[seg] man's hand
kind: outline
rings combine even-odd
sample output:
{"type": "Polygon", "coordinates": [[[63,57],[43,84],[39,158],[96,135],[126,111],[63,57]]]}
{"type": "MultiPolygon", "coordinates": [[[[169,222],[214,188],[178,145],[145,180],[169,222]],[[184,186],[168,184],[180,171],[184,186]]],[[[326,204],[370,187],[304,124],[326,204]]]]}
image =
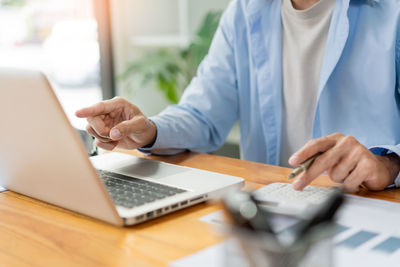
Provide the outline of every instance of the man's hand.
{"type": "Polygon", "coordinates": [[[311,167],[300,175],[293,183],[294,189],[301,190],[325,171],[334,182],[341,183],[344,190],[350,192],[358,192],[361,186],[365,187],[370,190],[382,190],[389,185],[393,183],[400,170],[400,159],[396,154],[391,154],[383,156],[375,155],[351,136],[345,136],[339,133],[334,134],[310,141],[301,149],[291,156],[289,163],[293,166],[298,166],[309,158],[320,152],[323,153],[316,158],[311,167]]]}
{"type": "Polygon", "coordinates": [[[82,118],[87,118],[88,124],[86,128],[87,132],[96,138],[96,145],[107,150],[111,150],[117,147],[125,149],[135,149],[152,143],[155,139],[157,130],[155,124],[146,118],[137,107],[121,97],[117,97],[110,100],[104,101],[92,106],[76,111],[76,116],[82,118]]]}

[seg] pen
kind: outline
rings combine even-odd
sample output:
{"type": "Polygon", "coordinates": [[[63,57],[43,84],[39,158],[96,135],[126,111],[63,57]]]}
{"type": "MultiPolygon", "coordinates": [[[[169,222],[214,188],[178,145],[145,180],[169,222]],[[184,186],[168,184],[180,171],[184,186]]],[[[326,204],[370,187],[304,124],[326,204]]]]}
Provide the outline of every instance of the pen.
{"type": "Polygon", "coordinates": [[[292,179],[296,177],[299,174],[304,171],[308,169],[314,161],[321,153],[318,153],[316,154],[307,160],[299,166],[292,171],[288,177],[288,179],[292,179]]]}

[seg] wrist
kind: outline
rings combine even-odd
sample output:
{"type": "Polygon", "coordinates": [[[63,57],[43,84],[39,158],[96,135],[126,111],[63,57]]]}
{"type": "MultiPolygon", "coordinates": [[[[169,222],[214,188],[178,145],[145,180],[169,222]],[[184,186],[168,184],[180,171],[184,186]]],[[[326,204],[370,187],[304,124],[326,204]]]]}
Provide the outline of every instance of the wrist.
{"type": "Polygon", "coordinates": [[[150,129],[149,128],[150,133],[149,136],[149,140],[146,145],[145,145],[141,148],[149,148],[153,146],[157,138],[157,127],[153,121],[151,120],[147,120],[149,121],[149,125],[150,129]]]}
{"type": "Polygon", "coordinates": [[[389,181],[388,185],[389,185],[393,184],[395,180],[398,176],[400,171],[400,158],[397,154],[393,153],[391,153],[381,156],[385,158],[386,165],[385,163],[385,165],[389,174],[389,181]]]}

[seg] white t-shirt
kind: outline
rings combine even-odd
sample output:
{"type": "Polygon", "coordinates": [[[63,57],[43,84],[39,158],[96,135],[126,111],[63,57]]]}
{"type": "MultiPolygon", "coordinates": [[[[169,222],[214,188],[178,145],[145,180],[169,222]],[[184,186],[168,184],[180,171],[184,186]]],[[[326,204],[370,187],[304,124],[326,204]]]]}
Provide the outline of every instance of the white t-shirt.
{"type": "Polygon", "coordinates": [[[321,70],[330,23],[335,2],[335,0],[321,0],[311,7],[305,10],[298,10],[294,9],[291,0],[283,0],[281,12],[282,16],[282,63],[283,85],[283,113],[280,160],[280,165],[287,166],[289,157],[312,138],[312,130],[321,70]]]}

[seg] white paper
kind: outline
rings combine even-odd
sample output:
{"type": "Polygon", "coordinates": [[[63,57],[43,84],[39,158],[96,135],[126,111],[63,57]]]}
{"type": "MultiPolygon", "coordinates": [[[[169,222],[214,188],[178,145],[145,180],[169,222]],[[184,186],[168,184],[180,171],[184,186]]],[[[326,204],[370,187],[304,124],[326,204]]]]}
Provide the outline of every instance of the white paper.
{"type": "Polygon", "coordinates": [[[3,187],[0,186],[0,192],[6,191],[7,189],[3,187]]]}
{"type": "Polygon", "coordinates": [[[236,243],[233,239],[229,240],[207,248],[189,256],[176,261],[171,262],[169,265],[171,267],[223,267],[228,266],[227,257],[225,256],[230,255],[229,263],[229,267],[251,267],[245,262],[241,251],[236,243]]]}

